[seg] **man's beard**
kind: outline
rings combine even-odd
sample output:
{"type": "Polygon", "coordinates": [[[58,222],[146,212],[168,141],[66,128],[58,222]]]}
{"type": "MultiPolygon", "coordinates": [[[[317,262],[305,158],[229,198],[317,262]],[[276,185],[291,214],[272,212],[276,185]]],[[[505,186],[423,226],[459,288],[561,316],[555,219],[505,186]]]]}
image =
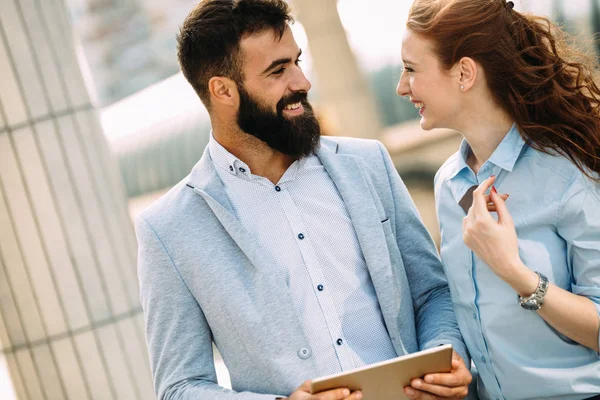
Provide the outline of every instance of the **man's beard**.
{"type": "Polygon", "coordinates": [[[314,153],[318,146],[321,132],[319,123],[307,98],[307,92],[295,92],[283,98],[277,104],[275,113],[250,95],[241,84],[239,86],[240,104],[237,117],[237,123],[243,131],[256,137],[273,149],[282,153],[298,159],[305,157],[314,153]],[[304,112],[300,115],[288,118],[283,115],[285,106],[299,102],[303,105],[304,112]]]}

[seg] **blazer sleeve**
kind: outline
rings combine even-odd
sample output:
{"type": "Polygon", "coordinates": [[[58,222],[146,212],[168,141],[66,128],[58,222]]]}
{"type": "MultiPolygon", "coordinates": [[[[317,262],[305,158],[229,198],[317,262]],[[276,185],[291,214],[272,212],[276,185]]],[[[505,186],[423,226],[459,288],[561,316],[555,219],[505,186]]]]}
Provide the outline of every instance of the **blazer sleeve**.
{"type": "Polygon", "coordinates": [[[229,399],[272,400],[277,396],[244,392],[238,393],[218,385],[213,358],[211,331],[201,308],[179,274],[177,268],[158,235],[144,219],[138,217],[135,222],[136,233],[138,241],[138,271],[141,302],[144,313],[146,336],[155,388],[158,399],[210,399],[225,400],[229,399]]]}
{"type": "Polygon", "coordinates": [[[418,341],[420,349],[425,349],[445,344],[452,344],[457,353],[464,359],[466,365],[470,366],[470,359],[456,320],[452,304],[450,292],[436,248],[429,233],[423,224],[417,210],[407,189],[395,168],[389,154],[383,145],[378,142],[379,148],[387,174],[394,204],[395,226],[395,236],[405,269],[413,303],[418,341]]]}

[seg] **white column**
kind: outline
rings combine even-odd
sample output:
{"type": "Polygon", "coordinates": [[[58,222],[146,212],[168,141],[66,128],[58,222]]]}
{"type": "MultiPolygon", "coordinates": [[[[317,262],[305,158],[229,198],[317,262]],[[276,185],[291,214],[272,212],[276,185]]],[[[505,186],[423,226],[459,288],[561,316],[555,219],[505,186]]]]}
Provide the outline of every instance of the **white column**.
{"type": "Polygon", "coordinates": [[[144,337],[136,274],[135,240],[126,209],[126,200],[115,162],[110,154],[78,65],[70,26],[62,0],[0,0],[0,392],[2,399],[73,399],[154,399],[144,337]]]}
{"type": "Polygon", "coordinates": [[[350,47],[337,11],[337,0],[292,0],[299,21],[304,26],[308,39],[319,89],[320,102],[325,112],[332,115],[325,115],[325,119],[331,119],[333,127],[337,127],[335,134],[345,136],[375,138],[380,134],[381,128],[375,104],[369,87],[357,64],[355,57],[350,47]]]}

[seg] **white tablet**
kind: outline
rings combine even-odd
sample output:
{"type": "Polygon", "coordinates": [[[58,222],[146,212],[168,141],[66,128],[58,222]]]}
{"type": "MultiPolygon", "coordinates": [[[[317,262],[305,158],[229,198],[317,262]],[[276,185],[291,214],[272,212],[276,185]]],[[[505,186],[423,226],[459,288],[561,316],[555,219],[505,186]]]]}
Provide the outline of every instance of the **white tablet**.
{"type": "Polygon", "coordinates": [[[449,344],[417,352],[337,374],[314,379],[311,385],[311,393],[315,394],[326,390],[338,388],[347,388],[352,391],[359,390],[363,393],[363,400],[400,400],[408,399],[404,393],[404,387],[409,386],[412,379],[418,378],[430,373],[442,373],[451,371],[452,351],[452,346],[449,344]]]}

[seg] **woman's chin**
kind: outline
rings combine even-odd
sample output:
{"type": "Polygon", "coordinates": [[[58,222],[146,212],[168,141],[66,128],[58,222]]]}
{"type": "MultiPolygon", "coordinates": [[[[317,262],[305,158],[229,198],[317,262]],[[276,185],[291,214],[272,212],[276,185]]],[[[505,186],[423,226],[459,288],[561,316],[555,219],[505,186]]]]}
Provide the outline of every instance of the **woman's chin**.
{"type": "Polygon", "coordinates": [[[434,128],[431,123],[428,122],[426,118],[422,117],[421,116],[420,123],[420,128],[426,131],[430,130],[434,128]]]}

